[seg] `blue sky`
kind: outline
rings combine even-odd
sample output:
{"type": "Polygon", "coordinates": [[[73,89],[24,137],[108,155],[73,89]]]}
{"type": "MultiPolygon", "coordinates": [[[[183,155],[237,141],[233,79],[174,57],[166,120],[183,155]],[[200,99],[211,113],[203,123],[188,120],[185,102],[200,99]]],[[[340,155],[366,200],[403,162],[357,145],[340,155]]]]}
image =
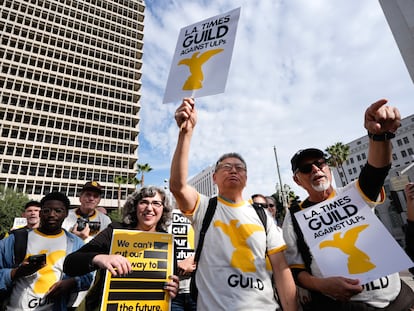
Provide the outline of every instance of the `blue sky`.
{"type": "Polygon", "coordinates": [[[140,113],[139,164],[149,163],[153,170],[145,175],[145,185],[165,186],[164,180],[169,178],[169,170],[178,132],[174,119],[174,112],[179,103],[161,104],[178,35],[181,28],[213,16],[241,7],[241,13],[225,93],[196,99],[198,121],[190,153],[190,177],[215,162],[220,155],[227,152],[238,152],[245,157],[248,167],[248,184],[244,193],[246,198],[253,193],[274,194],[278,178],[273,146],[276,146],[282,182],[289,185],[303,200],[304,192],[293,183],[289,160],[297,150],[309,147],[325,148],[338,142],[346,143],[364,135],[363,114],[368,105],[380,98],[387,98],[390,104],[398,107],[403,117],[413,114],[414,87],[378,1],[280,0],[241,1],[229,0],[189,0],[163,1],[147,0],[146,4],[141,109],[140,113]]]}

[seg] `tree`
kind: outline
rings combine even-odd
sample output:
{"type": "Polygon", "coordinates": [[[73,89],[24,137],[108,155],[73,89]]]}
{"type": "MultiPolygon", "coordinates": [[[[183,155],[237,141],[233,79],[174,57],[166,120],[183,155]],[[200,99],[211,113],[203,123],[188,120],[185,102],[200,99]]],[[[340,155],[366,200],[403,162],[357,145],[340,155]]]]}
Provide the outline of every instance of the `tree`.
{"type": "Polygon", "coordinates": [[[121,185],[126,184],[128,180],[126,177],[122,176],[116,176],[114,180],[114,181],[118,186],[118,210],[122,209],[121,208],[121,202],[120,204],[121,196],[121,185]]]}
{"type": "Polygon", "coordinates": [[[133,184],[135,187],[135,188],[142,182],[135,176],[129,178],[129,183],[133,184]]]}
{"type": "Polygon", "coordinates": [[[153,170],[148,163],[144,163],[146,164],[137,164],[137,170],[138,174],[141,173],[140,184],[142,188],[144,185],[144,173],[145,173],[149,172],[153,170]]]}
{"type": "Polygon", "coordinates": [[[23,210],[24,205],[29,201],[29,197],[24,193],[15,191],[9,188],[5,188],[4,186],[0,186],[0,236],[2,236],[10,230],[13,225],[14,219],[16,217],[20,217],[23,210]]]}
{"type": "Polygon", "coordinates": [[[350,154],[350,150],[349,152],[350,147],[340,142],[326,148],[325,150],[329,155],[328,159],[327,160],[329,166],[334,167],[338,169],[338,171],[341,170],[342,174],[341,173],[339,174],[341,179],[342,186],[346,185],[348,182],[342,163],[346,161],[350,154]],[[342,175],[345,179],[345,181],[342,179],[342,175]]]}

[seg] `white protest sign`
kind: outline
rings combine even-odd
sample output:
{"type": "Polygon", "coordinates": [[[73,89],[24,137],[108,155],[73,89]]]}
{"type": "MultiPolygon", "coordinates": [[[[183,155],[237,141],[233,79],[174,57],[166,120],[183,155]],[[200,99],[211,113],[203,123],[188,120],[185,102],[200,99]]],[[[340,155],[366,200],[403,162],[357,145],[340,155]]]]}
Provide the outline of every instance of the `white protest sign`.
{"type": "Polygon", "coordinates": [[[306,241],[324,277],[335,276],[342,276],[354,279],[359,279],[362,285],[384,276],[407,269],[413,265],[413,263],[362,198],[354,187],[352,187],[334,198],[305,209],[295,214],[306,241]],[[388,257],[392,253],[392,260],[388,257]]]}
{"type": "Polygon", "coordinates": [[[180,32],[171,66],[163,101],[165,103],[181,100],[184,97],[199,97],[216,94],[224,92],[234,44],[238,21],[240,14],[240,7],[229,12],[212,17],[186,27],[182,28],[180,32]]]}
{"type": "Polygon", "coordinates": [[[10,229],[12,230],[23,227],[27,225],[27,219],[24,217],[16,217],[14,218],[13,227],[10,229]]]}

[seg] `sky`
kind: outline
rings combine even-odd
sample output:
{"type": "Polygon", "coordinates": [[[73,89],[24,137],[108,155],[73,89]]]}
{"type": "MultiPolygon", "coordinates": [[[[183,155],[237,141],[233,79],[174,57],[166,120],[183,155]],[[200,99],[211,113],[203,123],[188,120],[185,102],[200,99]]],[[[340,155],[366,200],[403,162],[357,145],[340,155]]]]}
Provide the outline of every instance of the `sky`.
{"type": "Polygon", "coordinates": [[[220,94],[197,98],[198,121],[193,135],[189,163],[189,178],[215,163],[222,154],[229,152],[239,152],[247,161],[247,185],[243,193],[245,198],[256,192],[269,195],[275,192],[280,180],[304,200],[306,193],[293,182],[290,161],[294,153],[303,148],[315,147],[323,150],[338,142],[345,144],[366,134],[363,124],[365,108],[380,98],[388,99],[390,105],[398,107],[403,118],[413,113],[414,87],[383,12],[378,1],[322,0],[240,0],[147,0],[144,25],[144,52],[143,56],[138,164],[148,163],[153,170],[145,175],[145,185],[166,186],[169,178],[170,165],[177,141],[178,130],[173,116],[180,102],[162,104],[167,80],[179,33],[182,28],[241,6],[241,12],[225,92],[220,94]],[[279,165],[280,177],[276,165],[275,148],[279,165]]]}

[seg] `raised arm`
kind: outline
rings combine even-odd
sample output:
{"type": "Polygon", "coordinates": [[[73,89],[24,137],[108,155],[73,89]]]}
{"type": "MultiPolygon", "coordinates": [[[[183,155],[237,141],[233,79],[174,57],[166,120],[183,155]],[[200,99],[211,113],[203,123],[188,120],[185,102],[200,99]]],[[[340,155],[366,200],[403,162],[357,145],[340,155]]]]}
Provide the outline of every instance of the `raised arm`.
{"type": "Polygon", "coordinates": [[[188,165],[190,145],[192,134],[197,121],[197,113],[194,105],[195,101],[191,98],[184,98],[181,105],[177,109],[175,113],[175,119],[177,124],[180,129],[176,149],[172,160],[169,184],[170,186],[170,190],[173,194],[180,209],[183,213],[188,213],[194,210],[198,196],[197,192],[194,188],[187,184],[188,172],[188,165]]]}
{"type": "Polygon", "coordinates": [[[394,136],[395,131],[401,126],[401,117],[397,107],[386,106],[387,100],[385,99],[381,99],[374,103],[366,110],[365,115],[364,125],[370,135],[368,157],[368,163],[374,167],[379,168],[388,166],[392,161],[392,146],[389,138],[394,136]]]}

